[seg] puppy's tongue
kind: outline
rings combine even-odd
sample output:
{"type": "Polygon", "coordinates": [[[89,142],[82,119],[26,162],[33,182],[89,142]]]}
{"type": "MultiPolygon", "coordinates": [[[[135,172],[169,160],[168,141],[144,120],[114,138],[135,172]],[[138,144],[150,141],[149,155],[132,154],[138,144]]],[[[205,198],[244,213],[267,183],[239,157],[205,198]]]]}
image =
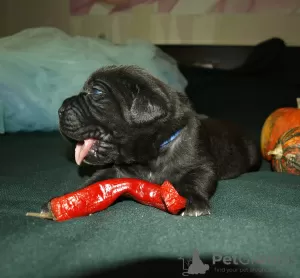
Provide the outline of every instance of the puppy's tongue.
{"type": "Polygon", "coordinates": [[[78,166],[79,165],[80,165],[84,159],[87,155],[92,146],[96,140],[94,139],[86,139],[83,144],[77,144],[75,150],[75,160],[78,166]]]}

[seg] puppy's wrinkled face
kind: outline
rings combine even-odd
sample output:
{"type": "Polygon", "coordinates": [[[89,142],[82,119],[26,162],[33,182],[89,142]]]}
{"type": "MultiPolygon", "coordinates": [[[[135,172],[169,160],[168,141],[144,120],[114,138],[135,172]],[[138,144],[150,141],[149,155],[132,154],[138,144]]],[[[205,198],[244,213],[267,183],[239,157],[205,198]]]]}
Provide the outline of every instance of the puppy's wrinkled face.
{"type": "Polygon", "coordinates": [[[59,110],[59,124],[62,135],[76,144],[75,153],[75,159],[78,166],[83,162],[94,165],[103,165],[113,163],[123,163],[142,162],[157,154],[160,143],[168,137],[169,131],[171,132],[177,127],[167,122],[174,116],[173,109],[176,94],[169,87],[142,69],[135,66],[108,66],[93,73],[83,86],[82,92],[65,100],[59,110]]]}

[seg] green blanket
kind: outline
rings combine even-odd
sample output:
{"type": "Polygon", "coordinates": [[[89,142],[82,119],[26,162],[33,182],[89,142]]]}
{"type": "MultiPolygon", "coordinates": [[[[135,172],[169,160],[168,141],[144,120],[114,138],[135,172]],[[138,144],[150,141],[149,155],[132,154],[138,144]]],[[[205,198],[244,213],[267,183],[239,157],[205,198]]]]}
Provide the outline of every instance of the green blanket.
{"type": "Polygon", "coordinates": [[[285,174],[272,173],[265,163],[260,172],[243,175],[239,178],[220,182],[217,192],[212,201],[212,215],[205,217],[191,218],[171,215],[154,208],[142,205],[130,200],[119,202],[105,210],[88,217],[80,218],[60,223],[24,216],[29,211],[39,211],[41,205],[52,197],[64,194],[80,187],[84,178],[78,174],[78,169],[74,162],[66,159],[66,145],[58,133],[33,133],[31,134],[5,135],[0,137],[1,166],[0,171],[0,211],[0,259],[0,278],[35,277],[108,277],[115,274],[124,276],[141,277],[148,273],[152,276],[181,277],[189,273],[188,267],[195,251],[209,268],[206,273],[195,277],[210,277],[218,272],[217,278],[229,272],[239,275],[247,273],[249,277],[299,277],[300,261],[300,237],[299,233],[300,213],[300,196],[299,177],[285,174]]]}

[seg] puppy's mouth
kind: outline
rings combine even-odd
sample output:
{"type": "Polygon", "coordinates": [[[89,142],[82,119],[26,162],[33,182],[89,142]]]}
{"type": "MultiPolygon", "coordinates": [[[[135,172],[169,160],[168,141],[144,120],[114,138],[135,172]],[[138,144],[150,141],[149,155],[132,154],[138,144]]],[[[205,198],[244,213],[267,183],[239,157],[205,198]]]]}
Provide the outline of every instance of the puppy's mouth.
{"type": "Polygon", "coordinates": [[[87,163],[89,162],[84,159],[89,155],[95,155],[95,151],[93,148],[96,142],[98,142],[98,140],[97,139],[93,139],[89,138],[91,139],[85,139],[84,141],[78,142],[77,143],[75,149],[75,160],[77,165],[81,165],[83,161],[87,163]]]}

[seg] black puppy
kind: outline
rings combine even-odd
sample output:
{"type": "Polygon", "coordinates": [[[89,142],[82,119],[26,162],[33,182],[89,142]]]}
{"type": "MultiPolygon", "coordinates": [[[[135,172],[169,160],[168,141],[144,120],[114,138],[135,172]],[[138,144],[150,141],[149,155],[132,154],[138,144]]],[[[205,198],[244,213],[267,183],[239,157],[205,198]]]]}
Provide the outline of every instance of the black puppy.
{"type": "Polygon", "coordinates": [[[75,157],[77,164],[85,163],[99,166],[99,170],[83,185],[85,186],[100,180],[124,177],[133,177],[160,184],[167,179],[173,184],[180,194],[188,199],[188,203],[182,215],[197,216],[210,214],[209,198],[215,193],[218,180],[234,178],[246,172],[258,169],[260,162],[259,148],[240,129],[231,124],[212,119],[199,116],[192,108],[186,95],[171,88],[139,67],[133,66],[109,66],[94,72],[86,82],[80,94],[66,99],[59,110],[60,130],[63,136],[76,142],[75,157]]]}

